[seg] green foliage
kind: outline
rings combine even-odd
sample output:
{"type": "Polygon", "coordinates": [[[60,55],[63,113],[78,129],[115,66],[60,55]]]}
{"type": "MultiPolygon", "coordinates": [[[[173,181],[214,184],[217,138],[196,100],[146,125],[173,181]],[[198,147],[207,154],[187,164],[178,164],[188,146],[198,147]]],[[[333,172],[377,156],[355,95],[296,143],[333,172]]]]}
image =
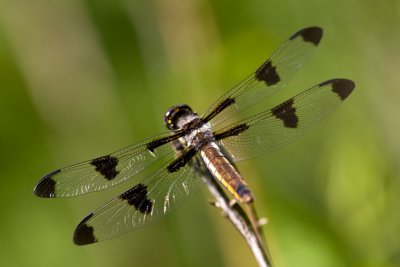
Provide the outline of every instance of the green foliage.
{"type": "Polygon", "coordinates": [[[85,247],[75,247],[71,241],[75,225],[89,212],[131,185],[125,184],[113,190],[73,199],[47,200],[35,198],[32,191],[37,180],[50,170],[107,153],[163,131],[163,115],[169,106],[180,103],[188,103],[200,113],[215,99],[250,73],[291,34],[305,26],[316,25],[324,28],[325,36],[313,59],[285,89],[267,102],[270,106],[315,84],[330,78],[351,78],[357,83],[356,91],[339,109],[305,137],[282,150],[238,165],[256,196],[256,206],[260,215],[268,217],[269,223],[265,227],[267,241],[276,266],[374,266],[391,267],[400,265],[399,166],[400,158],[399,85],[400,4],[395,1],[330,1],[184,1],[29,1],[1,1],[0,6],[0,71],[1,75],[0,104],[1,192],[0,196],[2,240],[0,248],[2,266],[257,266],[246,244],[217,210],[208,205],[206,189],[171,215],[158,223],[111,241],[85,247]]]}

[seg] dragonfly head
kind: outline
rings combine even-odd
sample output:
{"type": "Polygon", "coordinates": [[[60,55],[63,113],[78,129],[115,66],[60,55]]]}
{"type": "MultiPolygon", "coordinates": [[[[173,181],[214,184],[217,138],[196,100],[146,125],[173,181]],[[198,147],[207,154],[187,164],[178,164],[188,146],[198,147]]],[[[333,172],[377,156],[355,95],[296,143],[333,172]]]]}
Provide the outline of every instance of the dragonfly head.
{"type": "Polygon", "coordinates": [[[197,114],[189,107],[190,106],[184,104],[180,104],[172,107],[167,111],[164,117],[164,122],[167,128],[174,131],[178,130],[181,128],[182,124],[179,125],[178,122],[183,119],[184,121],[186,117],[197,114]]]}

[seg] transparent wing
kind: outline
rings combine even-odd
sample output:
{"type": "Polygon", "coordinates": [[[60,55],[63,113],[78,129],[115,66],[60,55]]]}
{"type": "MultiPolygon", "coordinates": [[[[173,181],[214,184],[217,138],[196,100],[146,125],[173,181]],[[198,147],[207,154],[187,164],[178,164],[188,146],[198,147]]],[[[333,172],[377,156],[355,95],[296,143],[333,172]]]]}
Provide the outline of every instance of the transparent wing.
{"type": "Polygon", "coordinates": [[[175,156],[173,147],[170,142],[174,140],[180,135],[172,135],[168,133],[151,138],[139,143],[120,150],[114,153],[91,160],[80,163],[56,170],[44,176],[38,183],[34,190],[35,194],[40,197],[46,197],[50,198],[59,197],[70,197],[106,189],[125,181],[130,178],[138,174],[157,160],[165,161],[166,162],[175,156]]]}
{"type": "Polygon", "coordinates": [[[337,108],[351,93],[356,85],[351,80],[341,79],[335,79],[324,82],[305,91],[266,112],[260,113],[247,119],[225,128],[214,134],[219,143],[226,151],[233,161],[238,161],[254,157],[280,148],[298,138],[337,108]]]}
{"type": "MultiPolygon", "coordinates": [[[[155,142],[159,140],[166,140],[171,136],[167,134],[153,139],[149,139],[139,144],[123,149],[112,154],[53,171],[42,178],[39,182],[34,191],[37,196],[44,197],[68,197],[75,196],[105,189],[120,183],[138,174],[157,160],[172,154],[173,148],[168,142],[155,142]]],[[[264,99],[281,88],[289,79],[309,58],[322,37],[322,29],[317,27],[310,27],[296,33],[268,60],[251,76],[227,93],[211,106],[208,112],[202,118],[220,128],[224,126],[223,122],[242,110],[247,108],[264,99]]]]}
{"type": "Polygon", "coordinates": [[[83,245],[101,241],[115,237],[153,222],[156,221],[173,210],[186,200],[192,193],[196,191],[201,180],[196,174],[196,168],[193,167],[193,162],[201,163],[197,156],[190,162],[177,170],[172,172],[165,167],[135,186],[95,211],[84,219],[77,227],[74,234],[74,242],[79,245],[83,245]]]}
{"type": "Polygon", "coordinates": [[[210,106],[206,113],[202,116],[205,121],[210,122],[212,126],[217,126],[221,128],[227,125],[229,119],[236,114],[264,100],[271,95],[281,89],[302,66],[308,61],[318,45],[322,37],[323,33],[322,29],[318,27],[311,27],[300,30],[293,35],[261,66],[255,72],[217,100],[214,104],[210,106]]]}

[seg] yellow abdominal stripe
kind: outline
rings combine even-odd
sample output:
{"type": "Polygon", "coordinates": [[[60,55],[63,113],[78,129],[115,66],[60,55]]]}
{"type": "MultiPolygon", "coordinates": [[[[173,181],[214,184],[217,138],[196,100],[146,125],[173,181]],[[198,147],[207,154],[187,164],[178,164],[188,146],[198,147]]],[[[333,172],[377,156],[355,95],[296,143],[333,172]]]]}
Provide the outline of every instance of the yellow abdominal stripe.
{"type": "Polygon", "coordinates": [[[217,172],[214,176],[218,179],[227,190],[238,200],[242,200],[241,196],[239,195],[238,194],[234,188],[224,179],[223,178],[221,174],[217,172]]]}

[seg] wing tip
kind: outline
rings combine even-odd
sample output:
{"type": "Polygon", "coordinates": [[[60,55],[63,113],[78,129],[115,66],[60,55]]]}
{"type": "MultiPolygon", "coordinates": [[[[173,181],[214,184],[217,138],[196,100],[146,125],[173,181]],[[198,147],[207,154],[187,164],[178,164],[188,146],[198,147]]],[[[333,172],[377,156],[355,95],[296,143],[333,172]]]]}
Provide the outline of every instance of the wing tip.
{"type": "Polygon", "coordinates": [[[305,42],[309,42],[315,45],[316,46],[319,44],[322,38],[323,34],[323,30],[321,27],[315,26],[311,26],[313,27],[308,27],[300,30],[294,34],[290,37],[290,40],[292,40],[299,36],[301,36],[305,42]]]}
{"type": "Polygon", "coordinates": [[[60,173],[61,169],[60,169],[53,171],[42,178],[35,187],[34,190],[34,194],[39,197],[48,198],[52,198],[56,197],[55,191],[55,187],[56,183],[54,179],[52,179],[53,176],[59,173],[60,173]]]}
{"type": "Polygon", "coordinates": [[[85,245],[94,243],[98,242],[94,235],[94,231],[93,227],[88,225],[87,221],[95,214],[91,213],[81,221],[77,227],[76,227],[73,238],[73,242],[77,245],[85,245]]]}
{"type": "Polygon", "coordinates": [[[343,101],[352,93],[355,88],[355,82],[351,80],[347,79],[333,79],[324,82],[319,85],[321,87],[326,85],[330,85],[331,86],[331,90],[338,95],[341,100],[343,101]]]}

